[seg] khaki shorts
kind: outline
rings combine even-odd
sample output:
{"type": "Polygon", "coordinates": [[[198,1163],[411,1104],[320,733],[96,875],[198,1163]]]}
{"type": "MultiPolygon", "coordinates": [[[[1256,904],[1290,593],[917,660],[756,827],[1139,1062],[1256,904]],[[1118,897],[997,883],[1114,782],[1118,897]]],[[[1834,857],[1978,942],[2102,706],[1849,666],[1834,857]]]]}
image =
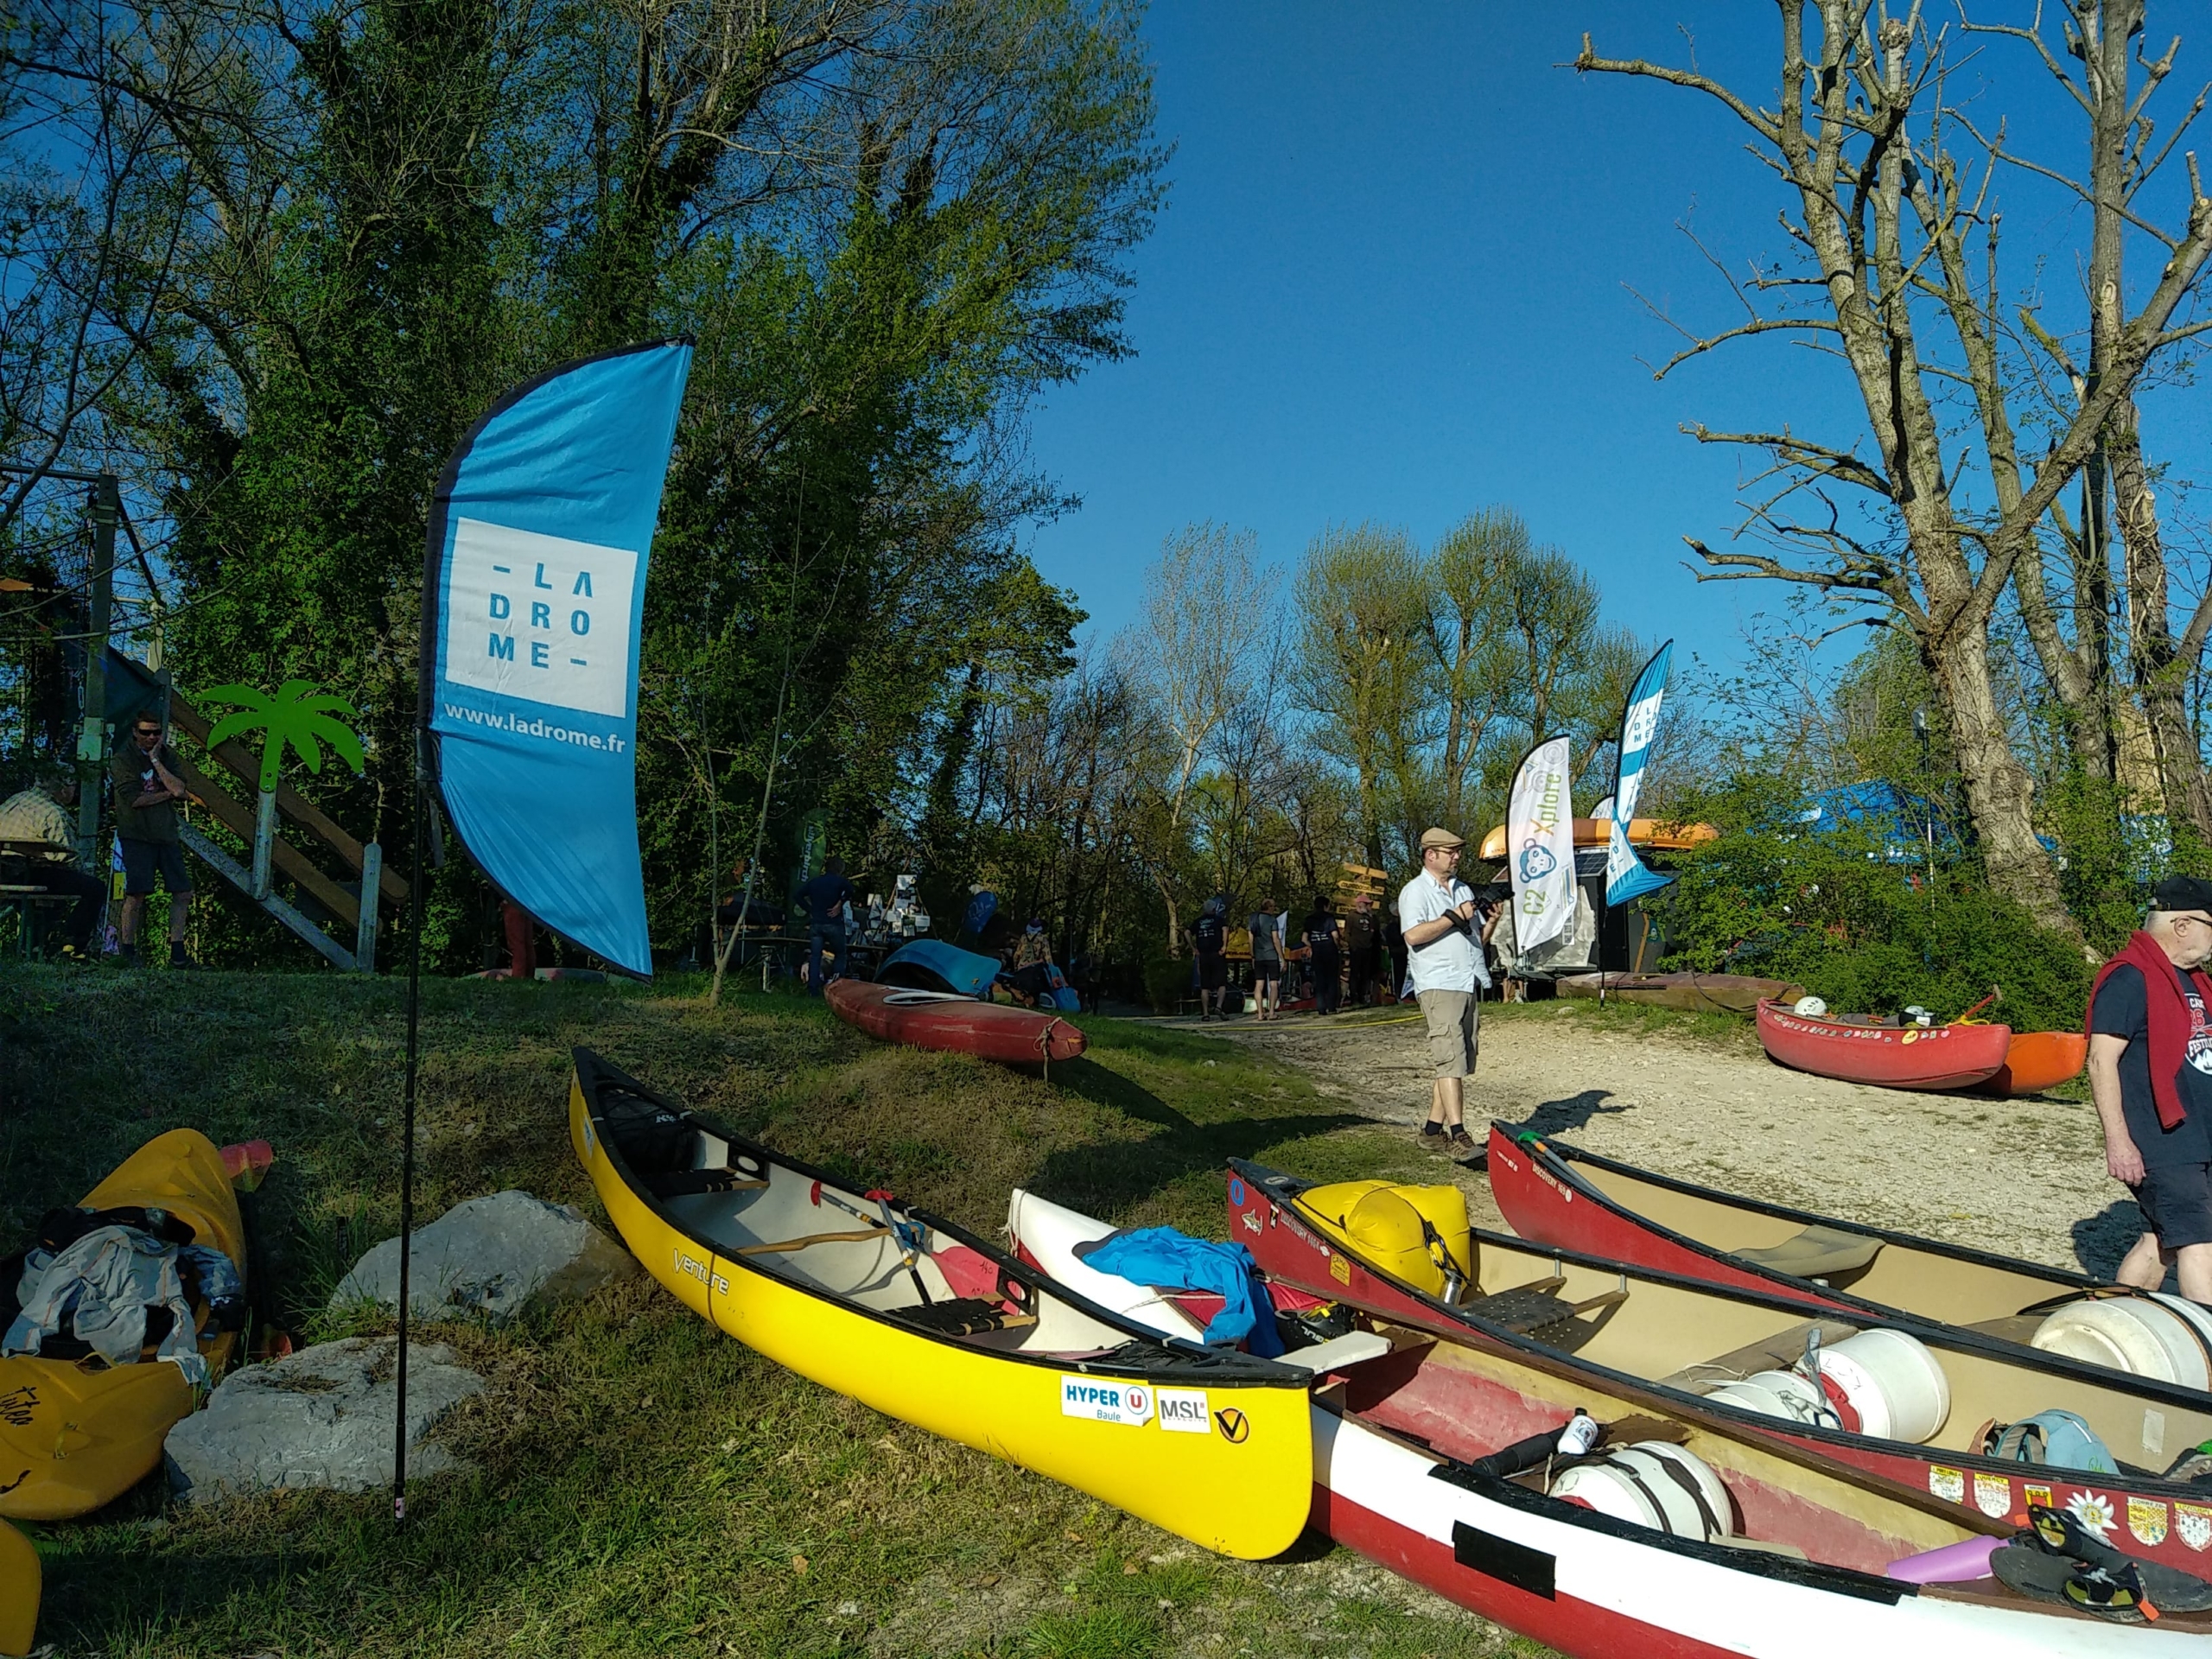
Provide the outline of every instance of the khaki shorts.
{"type": "Polygon", "coordinates": [[[1432,988],[1417,993],[1417,1001],[1426,1017],[1427,1040],[1437,1077],[1465,1077],[1473,1074],[1478,1046],[1479,1002],[1477,994],[1432,988]]]}

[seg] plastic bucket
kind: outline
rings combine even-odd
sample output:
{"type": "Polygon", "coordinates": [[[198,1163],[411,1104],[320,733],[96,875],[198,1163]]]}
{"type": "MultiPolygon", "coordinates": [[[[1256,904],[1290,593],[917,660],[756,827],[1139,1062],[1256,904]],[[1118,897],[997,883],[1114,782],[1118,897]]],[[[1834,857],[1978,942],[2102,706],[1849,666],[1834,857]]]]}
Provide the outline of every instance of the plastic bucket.
{"type": "Polygon", "coordinates": [[[2133,1375],[2202,1389],[2209,1385],[2205,1348],[2196,1332],[2212,1341],[2212,1314],[2182,1298],[2162,1295],[2089,1300],[2066,1305],[2046,1318],[2031,1339],[2034,1348],[2133,1375]]]}
{"type": "Polygon", "coordinates": [[[1795,1371],[1764,1370],[1707,1390],[1703,1397],[1771,1416],[1810,1425],[1825,1422],[1833,1427],[1833,1412],[1821,1389],[1795,1371]]]}
{"type": "Polygon", "coordinates": [[[1732,1510],[1728,1493],[1709,1465],[1683,1448],[1665,1442],[1643,1442],[1604,1452],[1603,1460],[1575,1465],[1554,1480],[1552,1496],[1576,1499],[1599,1513],[1677,1536],[1707,1541],[1731,1535],[1732,1510]]]}
{"type": "Polygon", "coordinates": [[[1821,1376],[1835,1383],[1859,1416],[1860,1431],[1871,1436],[1913,1443],[1924,1442],[1940,1430],[1948,1416],[1950,1401],[1948,1381],[1936,1356],[1920,1340],[1903,1332],[1881,1328],[1862,1332],[1820,1351],[1821,1376]]]}

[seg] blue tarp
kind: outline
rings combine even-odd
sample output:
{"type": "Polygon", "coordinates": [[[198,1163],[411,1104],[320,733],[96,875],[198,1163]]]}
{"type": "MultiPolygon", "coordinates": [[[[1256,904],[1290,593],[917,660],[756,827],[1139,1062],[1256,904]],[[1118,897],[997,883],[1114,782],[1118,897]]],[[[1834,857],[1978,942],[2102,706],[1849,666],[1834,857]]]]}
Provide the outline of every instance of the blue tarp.
{"type": "Polygon", "coordinates": [[[1077,1255],[1088,1266],[1141,1285],[1170,1290],[1205,1291],[1224,1296],[1224,1305],[1203,1333],[1207,1344],[1233,1344],[1249,1339],[1249,1351],[1262,1357],[1274,1357],[1285,1351],[1272,1316],[1272,1303],[1255,1279],[1256,1267],[1249,1250],[1242,1245],[1197,1240],[1166,1226],[1116,1234],[1086,1249],[1078,1249],[1077,1255]]]}
{"type": "Polygon", "coordinates": [[[1956,843],[1936,804],[1878,779],[1836,787],[1805,797],[1797,813],[1797,821],[1817,832],[1830,832],[1851,826],[1882,837],[1881,860],[1892,863],[1918,861],[1926,856],[1931,822],[1936,848],[1948,852],[1956,843]]]}
{"type": "Polygon", "coordinates": [[[886,958],[876,977],[880,982],[931,989],[940,989],[978,998],[988,995],[1001,967],[997,959],[968,951],[936,939],[910,940],[886,958]]]}

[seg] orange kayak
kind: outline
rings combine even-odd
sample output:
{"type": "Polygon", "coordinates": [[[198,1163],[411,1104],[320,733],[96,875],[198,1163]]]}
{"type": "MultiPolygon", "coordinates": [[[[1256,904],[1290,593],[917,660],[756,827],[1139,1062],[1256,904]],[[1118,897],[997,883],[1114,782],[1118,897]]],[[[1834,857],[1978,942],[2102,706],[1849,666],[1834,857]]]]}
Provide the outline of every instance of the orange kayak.
{"type": "Polygon", "coordinates": [[[824,991],[825,999],[839,1018],[883,1041],[971,1054],[1004,1063],[1016,1064],[1076,1058],[1084,1051],[1084,1033],[1060,1014],[940,993],[843,979],[832,982],[824,991]]]}
{"type": "Polygon", "coordinates": [[[2069,1080],[2080,1073],[2085,1063],[2088,1039],[2083,1033],[2066,1032],[2017,1033],[2010,1040],[2004,1065],[1981,1086],[1991,1093],[2016,1096],[2033,1094],[2069,1080]]]}

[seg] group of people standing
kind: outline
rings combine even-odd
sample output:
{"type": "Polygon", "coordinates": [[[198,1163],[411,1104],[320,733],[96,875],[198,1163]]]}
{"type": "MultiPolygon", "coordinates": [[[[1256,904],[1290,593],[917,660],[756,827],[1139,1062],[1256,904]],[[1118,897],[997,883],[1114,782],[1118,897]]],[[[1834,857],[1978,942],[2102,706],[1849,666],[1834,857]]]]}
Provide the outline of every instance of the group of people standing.
{"type": "MultiPolygon", "coordinates": [[[[1408,950],[1396,912],[1377,906],[1373,896],[1362,892],[1346,912],[1338,912],[1327,894],[1317,895],[1302,918],[1294,920],[1274,898],[1265,898],[1244,924],[1249,944],[1252,1019],[1268,1021],[1281,1017],[1285,987],[1301,972],[1311,988],[1317,1015],[1395,1001],[1408,974],[1408,950]]],[[[1231,938],[1228,899],[1218,894],[1206,901],[1191,928],[1202,1020],[1228,1018],[1229,952],[1231,938]]]]}

